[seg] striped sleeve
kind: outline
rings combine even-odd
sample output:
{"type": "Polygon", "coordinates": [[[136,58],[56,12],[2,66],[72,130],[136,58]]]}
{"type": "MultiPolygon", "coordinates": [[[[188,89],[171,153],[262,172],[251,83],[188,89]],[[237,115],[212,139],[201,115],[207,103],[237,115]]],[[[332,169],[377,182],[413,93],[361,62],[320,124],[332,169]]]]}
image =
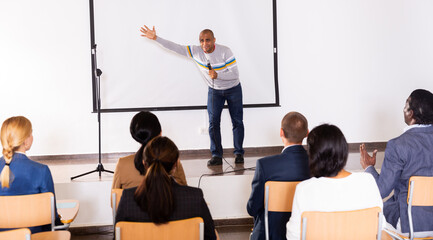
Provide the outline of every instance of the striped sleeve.
{"type": "Polygon", "coordinates": [[[189,46],[181,45],[170,41],[162,38],[158,36],[156,40],[161,46],[167,49],[184,56],[188,57],[192,57],[191,47],[189,46]]]}

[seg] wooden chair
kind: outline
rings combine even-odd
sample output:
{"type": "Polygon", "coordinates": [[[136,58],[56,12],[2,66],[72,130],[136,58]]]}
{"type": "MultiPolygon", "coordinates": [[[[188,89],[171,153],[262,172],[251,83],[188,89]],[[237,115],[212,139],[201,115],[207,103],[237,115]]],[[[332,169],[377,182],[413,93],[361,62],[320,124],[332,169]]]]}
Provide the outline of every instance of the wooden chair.
{"type": "Polygon", "coordinates": [[[53,231],[51,232],[44,232],[36,233],[31,235],[31,240],[69,240],[71,239],[71,235],[69,231],[53,231]]]}
{"type": "MultiPolygon", "coordinates": [[[[412,176],[409,180],[408,192],[407,201],[408,206],[407,211],[408,211],[409,227],[409,236],[406,236],[399,233],[388,230],[387,231],[393,238],[398,239],[433,239],[433,236],[423,237],[425,238],[415,238],[414,235],[412,216],[412,206],[433,206],[433,177],[417,176],[412,176]]],[[[430,230],[433,231],[433,229],[430,230]]]]}
{"type": "MultiPolygon", "coordinates": [[[[414,234],[412,216],[412,206],[433,206],[433,177],[412,176],[409,180],[408,198],[407,203],[408,201],[408,211],[409,225],[410,229],[409,238],[412,240],[414,239],[414,234]]],[[[433,238],[433,235],[427,238],[429,239],[433,238]]]]}
{"type": "Polygon", "coordinates": [[[293,199],[296,187],[299,182],[289,182],[267,181],[265,184],[265,197],[264,195],[265,203],[265,210],[264,214],[265,226],[265,234],[266,240],[269,240],[269,222],[268,213],[269,211],[276,212],[292,212],[292,207],[293,199]]]}
{"type": "Polygon", "coordinates": [[[149,222],[118,222],[115,226],[115,240],[133,240],[137,239],[156,240],[170,240],[174,239],[179,240],[204,240],[204,223],[202,218],[198,217],[193,218],[186,219],[182,220],[172,221],[168,222],[170,223],[157,225],[153,223],[149,222]]]}
{"type": "Polygon", "coordinates": [[[74,220],[76,217],[79,210],[79,205],[80,207],[79,201],[75,199],[65,199],[61,200],[57,200],[57,211],[60,216],[60,221],[65,225],[55,226],[54,229],[57,230],[68,230],[70,225],[74,220]]]}
{"type": "Polygon", "coordinates": [[[123,193],[123,189],[112,189],[111,192],[111,203],[113,219],[113,225],[115,225],[115,221],[118,205],[120,201],[121,197],[123,193]]]}
{"type": "Polygon", "coordinates": [[[18,229],[0,232],[0,240],[12,240],[10,239],[17,240],[30,240],[31,232],[28,228],[22,228],[18,229]]]}
{"type": "MultiPolygon", "coordinates": [[[[54,194],[50,192],[44,193],[13,196],[0,196],[0,228],[24,228],[45,225],[51,225],[51,230],[54,231],[55,221],[54,194]]],[[[52,238],[44,237],[48,239],[68,239],[66,238],[58,238],[64,236],[60,233],[54,232],[49,232],[47,233],[40,233],[32,234],[32,239],[38,237],[38,234],[49,235],[54,237],[52,238]]]]}
{"type": "Polygon", "coordinates": [[[380,207],[374,207],[365,209],[350,211],[327,212],[311,211],[302,212],[301,239],[304,240],[314,240],[316,239],[327,240],[340,239],[338,240],[353,239],[365,240],[374,239],[381,239],[382,231],[382,221],[383,217],[380,207]]]}

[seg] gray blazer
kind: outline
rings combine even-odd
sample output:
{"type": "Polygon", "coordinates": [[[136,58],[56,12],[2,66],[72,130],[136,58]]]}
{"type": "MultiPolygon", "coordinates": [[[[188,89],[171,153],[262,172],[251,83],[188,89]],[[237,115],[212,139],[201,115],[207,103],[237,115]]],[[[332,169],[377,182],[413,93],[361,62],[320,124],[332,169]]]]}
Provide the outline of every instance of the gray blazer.
{"type": "MultiPolygon", "coordinates": [[[[380,175],[377,172],[374,167],[368,167],[365,171],[371,173],[375,179],[381,194],[382,198],[386,197],[394,190],[393,196],[385,202],[383,211],[387,221],[395,227],[399,218],[401,222],[401,229],[403,233],[409,232],[407,205],[408,181],[411,176],[433,176],[433,125],[428,127],[416,127],[408,130],[400,136],[389,141],[385,151],[385,156],[380,175]]],[[[433,207],[413,207],[412,211],[414,227],[414,232],[425,231],[433,231],[433,207]]]]}

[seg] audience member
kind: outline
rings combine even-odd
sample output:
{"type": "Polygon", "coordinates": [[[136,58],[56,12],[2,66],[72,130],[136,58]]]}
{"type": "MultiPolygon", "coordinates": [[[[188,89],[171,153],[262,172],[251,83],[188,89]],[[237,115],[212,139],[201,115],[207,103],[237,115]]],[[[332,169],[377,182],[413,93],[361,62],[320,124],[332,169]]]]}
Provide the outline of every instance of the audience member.
{"type": "MultiPolygon", "coordinates": [[[[376,149],[371,156],[367,153],[364,143],[360,147],[360,151],[361,155],[360,162],[365,171],[371,173],[375,179],[383,199],[393,191],[393,195],[384,203],[384,214],[388,223],[392,225],[398,231],[402,233],[409,233],[409,227],[407,209],[407,195],[409,178],[412,176],[433,176],[433,94],[427,90],[417,89],[411,93],[406,102],[403,112],[405,122],[408,126],[402,135],[389,141],[386,146],[383,164],[379,175],[374,167],[376,160],[376,149]]],[[[415,237],[421,237],[433,233],[433,207],[414,207],[412,211],[414,225],[415,237]]]]}
{"type": "MultiPolygon", "coordinates": [[[[0,196],[24,195],[51,192],[54,194],[54,185],[51,173],[48,166],[36,162],[31,160],[26,156],[26,152],[31,148],[33,142],[32,125],[28,119],[22,116],[12,117],[4,121],[1,130],[1,143],[3,147],[3,156],[0,160],[0,181],[1,183],[0,196]]],[[[45,226],[29,227],[32,233],[51,230],[51,224],[45,226]]],[[[62,225],[57,213],[56,225],[62,225]]],[[[1,231],[7,229],[0,229],[1,231]]]]}
{"type": "Polygon", "coordinates": [[[372,176],[366,173],[351,173],[344,170],[348,156],[348,145],[344,136],[338,127],[333,125],[323,124],[313,129],[308,136],[307,141],[309,160],[309,167],[313,177],[298,184],[295,193],[292,211],[292,215],[287,225],[287,239],[300,239],[301,231],[301,216],[304,211],[345,211],[376,207],[382,208],[383,204],[378,188],[372,176]]]}
{"type": "MultiPolygon", "coordinates": [[[[141,143],[141,147],[135,154],[120,158],[116,167],[113,179],[112,188],[119,188],[124,189],[138,186],[144,177],[145,172],[145,168],[143,164],[143,150],[148,142],[155,137],[161,135],[161,126],[159,120],[153,113],[141,111],[132,118],[130,125],[130,131],[131,135],[137,142],[141,143]]],[[[187,185],[185,175],[182,164],[181,165],[180,161],[173,176],[178,183],[182,185],[187,185]]]]}
{"type": "Polygon", "coordinates": [[[153,222],[157,224],[161,224],[170,221],[190,218],[195,217],[201,217],[204,221],[204,229],[205,239],[216,239],[214,224],[208,208],[203,196],[202,190],[197,188],[179,185],[171,176],[179,163],[179,151],[175,144],[167,137],[156,137],[148,143],[144,150],[143,159],[146,171],[144,178],[139,186],[133,188],[125,189],[120,200],[116,217],[116,223],[120,221],[147,222],[153,222]]]}
{"type": "MultiPolygon", "coordinates": [[[[284,116],[281,125],[280,132],[280,136],[284,145],[284,148],[281,154],[265,157],[257,160],[255,174],[252,183],[252,191],[247,206],[247,210],[250,215],[254,217],[254,226],[251,238],[252,240],[265,239],[264,212],[264,186],[266,181],[301,181],[310,177],[310,173],[308,163],[308,155],[302,145],[302,141],[308,135],[308,123],[306,118],[301,114],[297,112],[290,112],[284,116]]],[[[291,213],[275,212],[269,212],[269,235],[270,239],[286,239],[286,222],[290,219],[291,213]]]]}

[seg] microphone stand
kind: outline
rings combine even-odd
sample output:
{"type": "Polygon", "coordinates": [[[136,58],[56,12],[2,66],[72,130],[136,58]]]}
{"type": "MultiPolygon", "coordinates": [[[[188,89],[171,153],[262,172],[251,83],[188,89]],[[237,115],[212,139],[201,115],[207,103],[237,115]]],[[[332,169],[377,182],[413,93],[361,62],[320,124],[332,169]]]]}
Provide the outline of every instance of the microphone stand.
{"type": "Polygon", "coordinates": [[[101,148],[101,120],[100,113],[101,109],[100,86],[100,77],[102,73],[102,71],[101,70],[97,68],[96,53],[96,45],[95,43],[92,47],[92,59],[93,65],[95,70],[93,71],[94,75],[93,76],[96,81],[95,87],[98,89],[96,89],[97,107],[98,129],[99,155],[99,162],[96,169],[70,178],[72,180],[79,177],[81,177],[95,172],[99,172],[99,179],[101,179],[101,172],[115,173],[113,171],[105,170],[102,163],[101,162],[102,155],[101,148]]]}

